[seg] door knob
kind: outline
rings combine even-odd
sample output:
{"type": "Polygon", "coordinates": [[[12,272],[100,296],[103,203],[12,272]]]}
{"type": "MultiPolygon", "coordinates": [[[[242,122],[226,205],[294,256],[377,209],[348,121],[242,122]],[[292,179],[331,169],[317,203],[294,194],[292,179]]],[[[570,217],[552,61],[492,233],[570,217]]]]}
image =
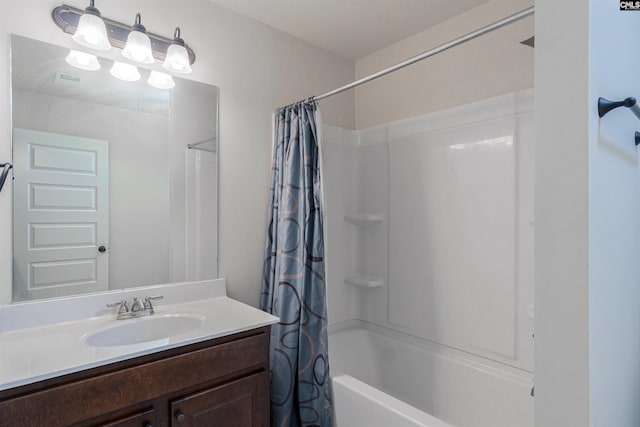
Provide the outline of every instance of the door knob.
{"type": "Polygon", "coordinates": [[[181,411],[177,413],[176,416],[175,416],[178,423],[182,423],[186,418],[185,414],[181,411]]]}
{"type": "Polygon", "coordinates": [[[98,250],[101,254],[102,253],[106,252],[107,248],[104,246],[99,246],[98,250]]]}

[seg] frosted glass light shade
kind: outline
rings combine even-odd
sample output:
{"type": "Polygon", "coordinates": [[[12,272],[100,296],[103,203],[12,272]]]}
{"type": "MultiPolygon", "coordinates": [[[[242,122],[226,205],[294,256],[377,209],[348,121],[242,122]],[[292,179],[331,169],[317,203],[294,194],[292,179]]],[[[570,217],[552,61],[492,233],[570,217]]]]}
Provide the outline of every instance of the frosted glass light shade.
{"type": "Polygon", "coordinates": [[[149,64],[154,62],[154,58],[152,52],[150,38],[144,32],[133,30],[129,33],[125,47],[122,52],[123,56],[133,61],[140,63],[149,64]]]}
{"type": "Polygon", "coordinates": [[[153,54],[151,50],[151,40],[149,40],[149,36],[146,34],[147,30],[141,22],[142,19],[139,13],[136,16],[136,21],[127,37],[127,43],[122,51],[122,55],[130,60],[144,64],[150,64],[154,63],[153,54]]]}
{"type": "Polygon", "coordinates": [[[155,71],[151,71],[150,76],[147,81],[150,86],[160,89],[170,89],[175,87],[175,83],[171,75],[155,71]]]}
{"type": "Polygon", "coordinates": [[[68,64],[79,69],[92,71],[99,70],[101,67],[96,56],[87,53],[74,50],[70,50],[70,51],[65,60],[68,64]]]}
{"type": "Polygon", "coordinates": [[[121,80],[126,81],[136,81],[140,79],[140,74],[137,68],[133,65],[116,61],[113,65],[110,70],[110,74],[115,77],[121,80]]]}
{"type": "Polygon", "coordinates": [[[94,14],[85,12],[80,18],[77,29],[72,37],[73,40],[79,44],[86,47],[98,50],[107,50],[111,49],[107,34],[105,25],[102,19],[94,14]]]}
{"type": "Polygon", "coordinates": [[[190,66],[188,53],[185,47],[179,44],[171,44],[168,49],[165,60],[163,64],[163,68],[171,72],[181,74],[189,74],[193,72],[190,66]]]}

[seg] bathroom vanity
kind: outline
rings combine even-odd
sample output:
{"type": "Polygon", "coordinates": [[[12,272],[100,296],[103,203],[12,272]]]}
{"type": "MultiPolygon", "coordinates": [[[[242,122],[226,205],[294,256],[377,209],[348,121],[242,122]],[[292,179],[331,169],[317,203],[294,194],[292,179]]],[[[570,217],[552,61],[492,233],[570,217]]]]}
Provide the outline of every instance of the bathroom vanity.
{"type": "Polygon", "coordinates": [[[136,426],[142,427],[161,426],[203,426],[208,425],[267,426],[269,422],[269,391],[268,356],[269,336],[267,327],[132,359],[0,392],[0,426],[136,426]]]}
{"type": "MultiPolygon", "coordinates": [[[[217,292],[217,296],[175,304],[159,305],[154,315],[138,319],[117,320],[114,313],[86,319],[0,333],[0,426],[136,426],[145,427],[168,426],[269,426],[269,327],[277,318],[227,297],[223,292],[224,280],[220,279],[211,287],[199,284],[209,294],[217,292]],[[184,318],[197,319],[199,323],[185,330],[171,332],[172,321],[184,318]],[[158,321],[168,337],[161,337],[162,331],[148,332],[158,321]],[[114,335],[123,341],[113,341],[114,335]]],[[[125,290],[118,298],[126,299],[140,290],[125,290]]],[[[14,306],[7,306],[0,315],[13,314],[14,306]]],[[[110,293],[92,298],[114,298],[110,293]]],[[[180,292],[166,287],[165,293],[180,292]]]]}

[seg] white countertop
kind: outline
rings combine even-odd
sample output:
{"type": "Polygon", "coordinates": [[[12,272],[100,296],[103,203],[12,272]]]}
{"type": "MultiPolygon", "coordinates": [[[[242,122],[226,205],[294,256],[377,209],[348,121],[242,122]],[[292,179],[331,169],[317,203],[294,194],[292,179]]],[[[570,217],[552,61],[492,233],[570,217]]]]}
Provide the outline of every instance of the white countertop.
{"type": "Polygon", "coordinates": [[[164,350],[253,329],[272,324],[278,321],[276,317],[223,295],[221,296],[176,304],[157,305],[155,314],[148,317],[179,314],[197,316],[203,322],[196,328],[172,337],[130,345],[99,347],[94,347],[84,342],[88,335],[131,321],[137,321],[141,319],[116,320],[112,313],[96,317],[9,331],[0,333],[0,390],[3,390],[63,375],[164,350]]]}

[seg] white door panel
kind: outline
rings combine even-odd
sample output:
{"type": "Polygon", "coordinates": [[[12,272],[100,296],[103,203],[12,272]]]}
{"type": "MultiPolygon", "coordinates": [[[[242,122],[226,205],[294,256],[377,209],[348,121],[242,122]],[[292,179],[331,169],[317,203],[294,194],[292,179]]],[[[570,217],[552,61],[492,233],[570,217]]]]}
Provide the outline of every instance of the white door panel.
{"type": "MultiPolygon", "coordinates": [[[[86,187],[67,185],[33,184],[29,184],[29,211],[45,210],[49,214],[52,210],[63,211],[75,211],[82,210],[94,212],[97,210],[97,187],[86,187]]],[[[31,179],[42,179],[42,177],[37,176],[31,176],[31,179]]],[[[74,179],[79,179],[75,175],[74,179]]]]}
{"type": "Polygon", "coordinates": [[[97,249],[101,246],[108,247],[109,199],[108,142],[99,140],[21,129],[13,129],[14,167],[14,301],[108,290],[108,251],[101,252],[97,249]]]}
{"type": "Polygon", "coordinates": [[[98,246],[97,237],[97,223],[75,224],[54,224],[40,223],[42,224],[30,224],[28,241],[30,250],[36,249],[90,246],[98,246]]]}

